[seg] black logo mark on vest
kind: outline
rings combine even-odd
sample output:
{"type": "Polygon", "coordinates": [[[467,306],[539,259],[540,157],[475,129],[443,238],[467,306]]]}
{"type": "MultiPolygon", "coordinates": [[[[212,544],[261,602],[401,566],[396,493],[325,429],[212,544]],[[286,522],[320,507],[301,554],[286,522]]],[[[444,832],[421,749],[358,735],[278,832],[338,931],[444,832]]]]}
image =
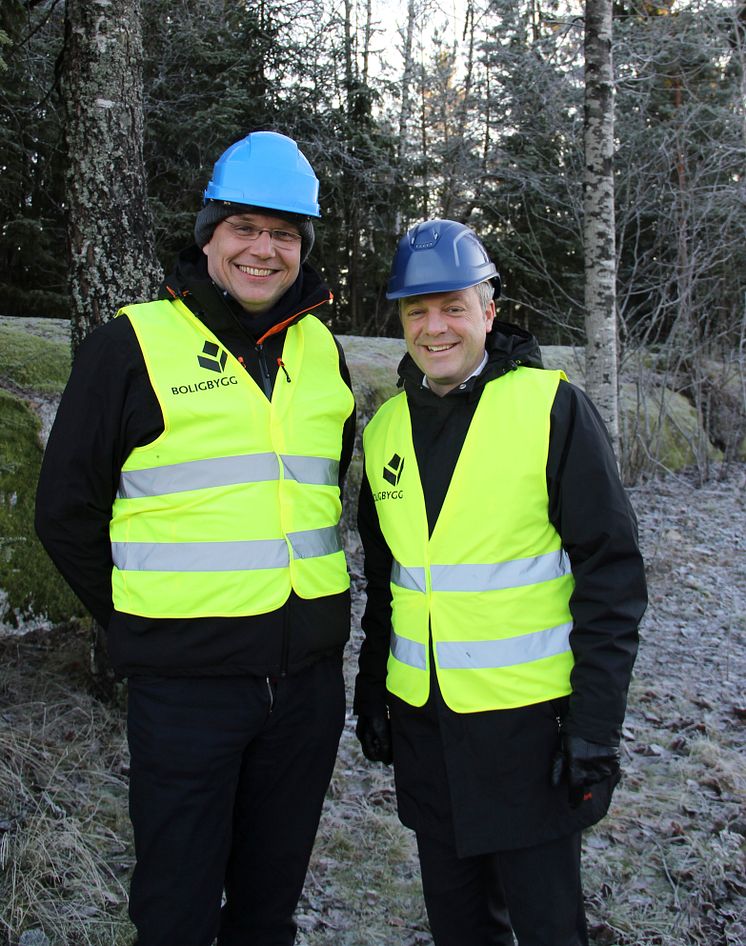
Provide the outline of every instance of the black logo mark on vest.
{"type": "Polygon", "coordinates": [[[383,478],[393,486],[398,485],[400,479],[403,471],[404,459],[395,453],[389,462],[384,466],[383,473],[383,478]]]}
{"type": "Polygon", "coordinates": [[[203,355],[198,355],[198,361],[201,367],[215,372],[222,373],[225,367],[227,359],[227,352],[220,349],[218,345],[209,341],[206,341],[203,348],[203,354],[210,357],[203,357],[203,355]]]}

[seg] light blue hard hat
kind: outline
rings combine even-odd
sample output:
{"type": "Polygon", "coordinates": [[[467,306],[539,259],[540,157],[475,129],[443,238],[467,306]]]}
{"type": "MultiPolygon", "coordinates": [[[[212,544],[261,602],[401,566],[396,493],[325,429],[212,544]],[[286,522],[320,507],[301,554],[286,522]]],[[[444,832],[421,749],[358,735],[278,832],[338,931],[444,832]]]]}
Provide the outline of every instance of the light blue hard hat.
{"type": "Polygon", "coordinates": [[[392,264],[386,297],[391,300],[432,293],[448,292],[468,288],[489,280],[495,286],[495,299],[500,295],[500,278],[495,265],[490,259],[482,243],[471,228],[452,220],[436,219],[416,224],[400,239],[392,264]]]}
{"type": "Polygon", "coordinates": [[[262,131],[251,133],[228,148],[215,163],[212,177],[204,193],[204,201],[222,201],[313,217],[321,217],[318,202],[319,182],[311,166],[293,139],[275,132],[262,131]]]}

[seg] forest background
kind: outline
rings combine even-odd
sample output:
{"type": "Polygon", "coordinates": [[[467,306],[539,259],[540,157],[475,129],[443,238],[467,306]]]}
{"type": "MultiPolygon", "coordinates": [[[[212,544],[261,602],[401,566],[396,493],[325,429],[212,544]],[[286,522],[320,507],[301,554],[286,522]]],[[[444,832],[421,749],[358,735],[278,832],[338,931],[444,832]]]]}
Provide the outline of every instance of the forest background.
{"type": "MultiPolygon", "coordinates": [[[[144,160],[157,257],[165,270],[190,237],[213,162],[226,146],[253,129],[274,129],[296,138],[319,176],[322,213],[313,258],[335,292],[335,331],[355,335],[396,335],[396,318],[384,295],[392,251],[405,228],[420,218],[447,216],[474,226],[499,266],[505,286],[500,317],[533,330],[543,344],[580,344],[583,339],[583,3],[546,0],[464,0],[453,17],[434,0],[409,0],[407,6],[360,0],[121,0],[104,4],[90,3],[100,10],[98,43],[106,43],[106,16],[142,23],[142,48],[128,52],[143,65],[144,160]]],[[[706,0],[614,2],[617,301],[622,361],[643,345],[691,347],[695,342],[731,351],[743,343],[746,289],[746,3],[706,0]]],[[[2,314],[68,318],[72,313],[67,261],[65,112],[62,91],[65,37],[64,0],[4,0],[0,14],[0,287],[2,314]]]]}
{"type": "MultiPolygon", "coordinates": [[[[0,893],[10,891],[8,912],[0,914],[0,942],[67,942],[125,942],[123,879],[132,865],[125,809],[126,759],[119,708],[91,697],[80,624],[64,622],[78,607],[29,533],[40,436],[69,370],[68,319],[75,347],[81,322],[68,253],[78,218],[69,211],[80,150],[72,147],[70,101],[84,101],[86,74],[70,68],[80,38],[69,26],[86,15],[90,42],[123,50],[122,81],[142,67],[143,172],[122,162],[122,141],[113,139],[89,171],[120,196],[140,175],[158,274],[191,239],[193,222],[216,156],[251,129],[273,129],[295,137],[320,177],[322,214],[312,258],[335,292],[333,327],[352,352],[363,423],[384,387],[367,376],[398,323],[384,296],[391,254],[401,233],[419,218],[449,216],[475,227],[500,268],[505,288],[499,316],[533,331],[548,354],[555,345],[580,376],[584,341],[584,3],[534,0],[468,0],[447,11],[431,0],[387,4],[361,0],[2,0],[0,7],[0,315],[0,428],[0,582],[15,621],[43,611],[58,627],[0,644],[0,747],[12,764],[0,767],[0,893]]],[[[620,376],[631,421],[622,433],[622,468],[647,512],[647,560],[657,601],[627,738],[638,761],[666,760],[660,784],[632,773],[618,820],[593,840],[604,877],[608,844],[630,861],[601,885],[595,943],[742,943],[743,820],[737,800],[744,769],[735,745],[743,718],[743,570],[737,571],[743,517],[743,464],[722,484],[715,480],[745,453],[744,370],[746,352],[746,3],[741,0],[635,0],[613,3],[616,124],[614,157],[616,300],[620,376]],[[683,400],[692,411],[665,414],[688,448],[673,459],[662,451],[660,417],[683,400]],[[688,465],[692,474],[653,485],[643,475],[688,465]]],[[[364,771],[348,725],[305,919],[308,943],[427,943],[411,847],[395,824],[390,778],[364,771]],[[391,864],[401,854],[414,918],[380,906],[386,883],[402,883],[391,864]],[[366,847],[371,816],[380,810],[383,855],[366,847]],[[342,934],[345,913],[363,890],[358,927],[342,934]],[[359,846],[361,877],[345,868],[359,846]],[[370,863],[381,871],[367,888],[370,863]]],[[[112,317],[118,304],[101,284],[88,288],[102,319],[112,317]]],[[[136,256],[130,217],[115,221],[125,253],[136,256]]],[[[359,562],[353,557],[353,579],[360,600],[359,562]]],[[[395,360],[388,356],[385,378],[393,380],[395,360]]]]}

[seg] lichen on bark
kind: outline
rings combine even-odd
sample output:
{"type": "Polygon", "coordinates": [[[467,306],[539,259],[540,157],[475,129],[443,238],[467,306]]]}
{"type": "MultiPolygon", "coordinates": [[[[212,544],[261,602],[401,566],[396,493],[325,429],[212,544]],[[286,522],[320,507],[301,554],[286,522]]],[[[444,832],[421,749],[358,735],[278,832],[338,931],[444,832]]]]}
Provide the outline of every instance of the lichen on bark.
{"type": "Polygon", "coordinates": [[[96,326],[113,317],[122,305],[152,297],[162,275],[156,256],[143,157],[143,114],[141,12],[140,0],[66,0],[66,39],[63,70],[63,91],[66,113],[68,241],[72,303],[72,349],[96,326]]]}

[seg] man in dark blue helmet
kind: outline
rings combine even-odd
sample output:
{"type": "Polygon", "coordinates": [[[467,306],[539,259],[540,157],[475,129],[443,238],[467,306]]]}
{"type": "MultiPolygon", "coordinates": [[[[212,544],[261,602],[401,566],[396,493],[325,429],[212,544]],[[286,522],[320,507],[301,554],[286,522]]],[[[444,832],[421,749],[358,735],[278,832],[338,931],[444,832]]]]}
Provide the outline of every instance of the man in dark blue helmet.
{"type": "Polygon", "coordinates": [[[128,306],[81,345],[46,450],[38,491],[36,529],[58,568],[106,632],[110,657],[117,674],[128,678],[128,736],[130,751],[130,808],[136,852],[129,909],[143,946],[229,946],[290,946],[295,940],[295,912],[345,718],[342,651],[349,632],[349,580],[339,534],[341,484],[353,451],[354,403],[342,350],[314,311],[331,303],[330,290],[307,260],[315,238],[312,220],[319,217],[317,176],[295,142],[275,132],[254,132],[232,146],[218,159],[195,225],[195,243],[181,254],[156,301],[128,306]]]}
{"type": "Polygon", "coordinates": [[[405,391],[384,404],[364,431],[365,475],[360,494],[359,519],[368,587],[355,700],[358,736],[367,759],[394,764],[400,819],[416,832],[426,906],[436,946],[510,946],[517,939],[519,946],[583,946],[588,943],[580,875],[581,831],[605,815],[619,774],[621,728],[646,592],[635,524],[604,426],[589,400],[559,372],[544,370],[536,341],[525,330],[495,320],[498,272],[474,232],[453,220],[433,220],[415,226],[401,239],[392,266],[387,298],[397,300],[408,352],[398,368],[405,391]]]}

